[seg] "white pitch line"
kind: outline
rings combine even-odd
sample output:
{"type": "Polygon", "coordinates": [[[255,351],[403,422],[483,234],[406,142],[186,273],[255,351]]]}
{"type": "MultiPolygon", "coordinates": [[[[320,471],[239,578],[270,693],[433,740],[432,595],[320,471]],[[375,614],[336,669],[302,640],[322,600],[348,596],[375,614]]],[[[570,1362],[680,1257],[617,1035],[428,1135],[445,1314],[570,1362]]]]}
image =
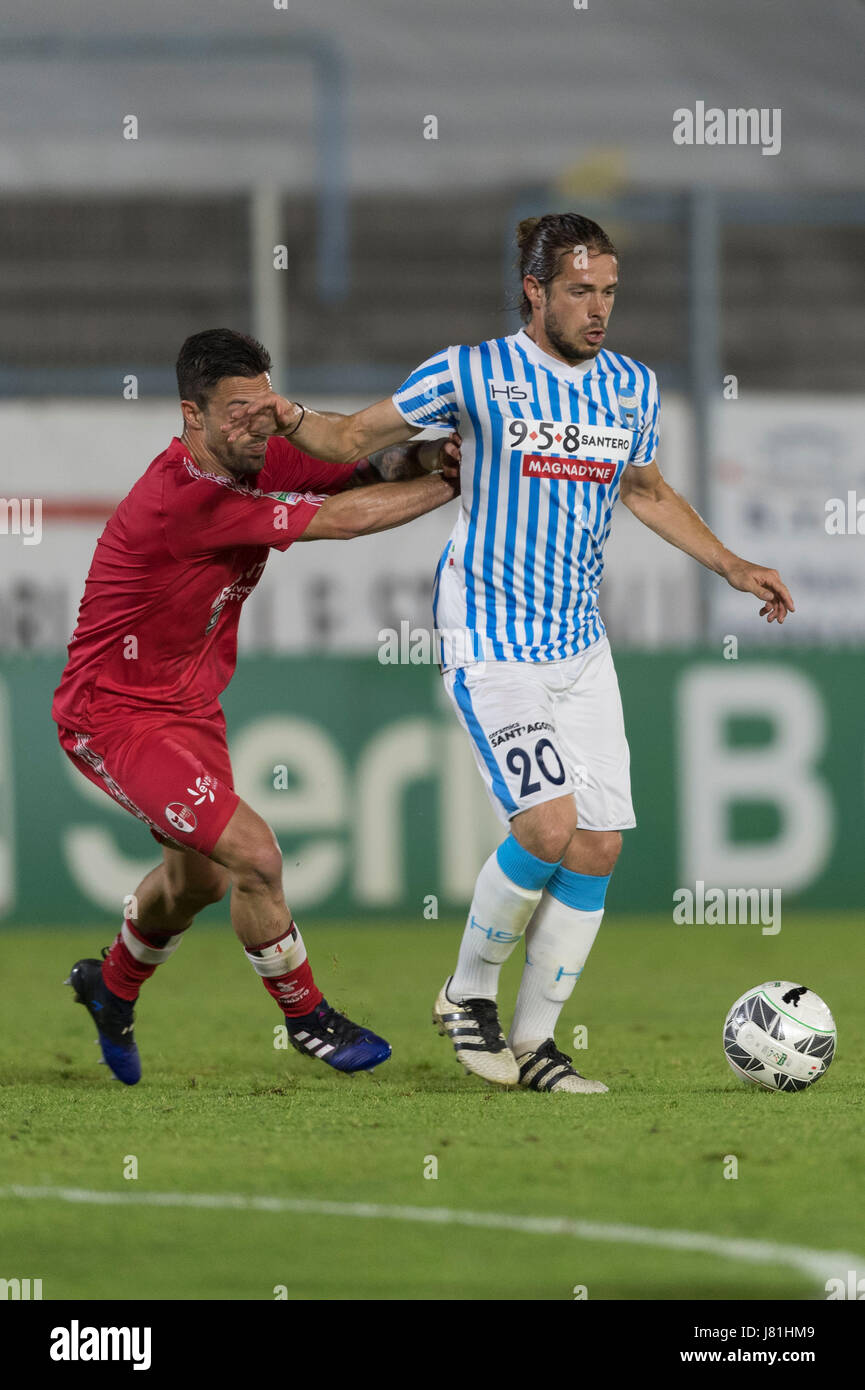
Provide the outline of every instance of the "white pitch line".
{"type": "Polygon", "coordinates": [[[568,1236],[582,1240],[650,1246],[683,1252],[707,1254],[759,1264],[783,1264],[799,1270],[816,1280],[847,1276],[847,1271],[865,1268],[863,1257],[840,1251],[824,1251],[754,1239],[720,1237],[705,1233],[583,1221],[560,1217],[536,1217],[435,1207],[419,1207],[229,1194],[191,1194],[164,1192],[117,1192],[58,1187],[31,1187],[16,1185],[0,1188],[0,1198],[51,1199],[65,1202],[113,1206],[133,1205],[298,1214],[401,1221],[440,1225],[454,1225],[550,1236],[568,1236]]]}

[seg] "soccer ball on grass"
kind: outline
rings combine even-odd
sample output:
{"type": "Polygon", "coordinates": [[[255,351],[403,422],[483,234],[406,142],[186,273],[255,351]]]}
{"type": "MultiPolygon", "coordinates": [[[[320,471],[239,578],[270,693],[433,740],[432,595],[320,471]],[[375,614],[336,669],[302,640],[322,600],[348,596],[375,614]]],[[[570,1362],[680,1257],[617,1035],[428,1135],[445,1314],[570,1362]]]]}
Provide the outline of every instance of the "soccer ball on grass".
{"type": "Polygon", "coordinates": [[[750,989],[734,1003],[725,1020],[723,1042],[726,1057],[734,1072],[743,1080],[773,1090],[795,1091],[804,1089],[824,1075],[833,1058],[836,1044],[836,1027],[830,1010],[821,998],[806,987],[784,981],[772,981],[750,989]]]}

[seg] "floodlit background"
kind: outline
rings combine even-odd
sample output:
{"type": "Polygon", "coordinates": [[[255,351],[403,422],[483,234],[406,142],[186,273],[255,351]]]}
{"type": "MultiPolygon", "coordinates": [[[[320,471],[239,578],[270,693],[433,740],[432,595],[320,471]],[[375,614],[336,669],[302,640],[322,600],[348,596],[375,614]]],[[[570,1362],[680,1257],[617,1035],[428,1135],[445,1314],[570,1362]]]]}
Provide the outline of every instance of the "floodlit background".
{"type": "MultiPolygon", "coordinates": [[[[186,334],[222,324],[258,334],[273,351],[280,386],[310,404],[346,411],[388,394],[433,350],[515,330],[514,224],[524,215],[571,208],[597,217],[620,245],[622,288],[608,344],[653,366],[662,389],[661,468],[735,551],[781,570],[799,610],[780,632],[756,619],[757,608],[617,509],[601,601],[619,667],[634,758],[638,829],[616,875],[623,900],[667,909],[671,885],[694,880],[781,886],[812,904],[856,905],[854,825],[862,818],[862,728],[844,723],[861,687],[865,568],[855,506],[865,493],[862,352],[865,153],[861,124],[862,6],[852,0],[614,3],[475,1],[325,0],[287,5],[153,0],[144,8],[81,0],[77,4],[8,6],[0,59],[3,207],[0,217],[0,412],[3,498],[42,499],[42,541],[0,534],[0,908],[10,920],[59,920],[112,910],[147,851],[137,826],[74,780],[55,744],[48,710],[96,538],[115,503],[179,427],[172,363],[186,334]],[[675,144],[674,111],[695,106],[779,110],[780,149],[675,144]],[[38,882],[33,842],[54,841],[52,882],[38,882]]],[[[440,699],[436,673],[379,666],[380,632],[430,627],[430,581],[453,508],[379,538],[304,547],[274,558],[242,621],[243,663],[227,700],[239,780],[299,854],[291,901],[316,910],[412,910],[429,890],[459,909],[495,830],[461,736],[440,699]],[[273,793],[267,767],[287,760],[296,774],[296,800],[273,793]],[[426,815],[423,852],[405,827],[426,815]]]]}

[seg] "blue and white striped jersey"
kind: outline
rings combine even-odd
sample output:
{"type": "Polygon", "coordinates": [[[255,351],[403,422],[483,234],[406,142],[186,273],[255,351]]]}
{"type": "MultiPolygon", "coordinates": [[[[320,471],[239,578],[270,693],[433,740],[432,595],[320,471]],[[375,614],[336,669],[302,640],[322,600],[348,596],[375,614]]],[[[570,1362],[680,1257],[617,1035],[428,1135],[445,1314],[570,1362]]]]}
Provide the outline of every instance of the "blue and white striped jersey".
{"type": "MultiPolygon", "coordinates": [[[[476,659],[545,662],[567,657],[593,645],[605,632],[597,606],[606,544],[625,466],[651,464],[657,450],[659,403],[656,375],[639,361],[602,349],[594,360],[571,367],[544,352],[523,331],[475,346],[455,346],[436,354],[411,374],[392,399],[400,413],[412,424],[458,429],[462,435],[461,508],[436,572],[433,621],[440,633],[471,633],[476,659]]],[[[443,667],[472,661],[470,642],[467,661],[448,657],[445,639],[443,667]]]]}

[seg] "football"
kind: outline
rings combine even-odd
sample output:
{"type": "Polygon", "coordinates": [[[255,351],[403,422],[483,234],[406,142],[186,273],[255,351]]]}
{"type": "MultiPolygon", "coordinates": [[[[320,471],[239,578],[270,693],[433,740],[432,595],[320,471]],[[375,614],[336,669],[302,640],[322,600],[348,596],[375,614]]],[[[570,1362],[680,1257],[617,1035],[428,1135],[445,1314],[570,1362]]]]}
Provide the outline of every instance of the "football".
{"type": "Polygon", "coordinates": [[[836,1028],[830,1009],[819,996],[804,986],[785,981],[772,981],[750,989],[733,1004],[725,1020],[723,1039],[725,1055],[734,1072],[743,1080],[771,1090],[798,1091],[806,1088],[824,1075],[833,1059],[836,1043],[836,1028]]]}

